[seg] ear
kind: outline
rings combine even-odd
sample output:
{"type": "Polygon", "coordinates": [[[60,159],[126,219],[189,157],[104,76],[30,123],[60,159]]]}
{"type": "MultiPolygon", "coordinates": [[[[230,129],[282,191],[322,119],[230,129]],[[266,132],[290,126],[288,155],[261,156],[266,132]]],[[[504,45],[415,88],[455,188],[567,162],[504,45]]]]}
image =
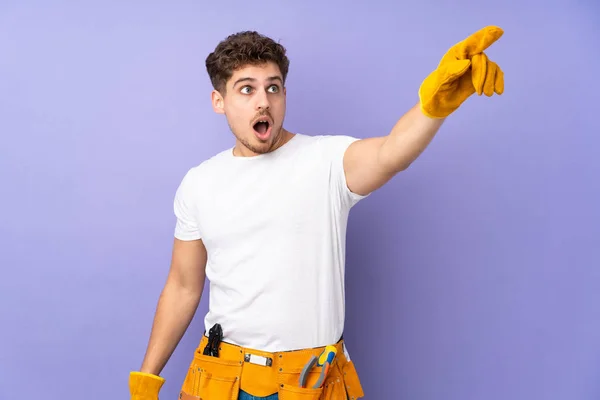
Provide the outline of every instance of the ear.
{"type": "Polygon", "coordinates": [[[218,90],[213,90],[211,94],[211,100],[214,112],[215,112],[219,114],[224,114],[224,101],[223,97],[220,92],[216,91],[218,90]]]}

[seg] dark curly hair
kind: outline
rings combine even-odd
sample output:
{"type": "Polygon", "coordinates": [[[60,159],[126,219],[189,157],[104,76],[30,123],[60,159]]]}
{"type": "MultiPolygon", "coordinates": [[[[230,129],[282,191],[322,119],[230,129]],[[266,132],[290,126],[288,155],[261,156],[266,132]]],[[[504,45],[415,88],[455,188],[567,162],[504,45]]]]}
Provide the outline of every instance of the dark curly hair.
{"type": "Polygon", "coordinates": [[[230,79],[234,71],[249,65],[259,65],[270,61],[277,64],[282,74],[283,81],[285,82],[289,68],[289,60],[286,54],[286,50],[283,46],[272,39],[257,32],[253,31],[243,31],[231,35],[219,43],[213,52],[208,55],[205,62],[207,71],[212,84],[215,89],[222,93],[225,91],[226,82],[230,79]]]}

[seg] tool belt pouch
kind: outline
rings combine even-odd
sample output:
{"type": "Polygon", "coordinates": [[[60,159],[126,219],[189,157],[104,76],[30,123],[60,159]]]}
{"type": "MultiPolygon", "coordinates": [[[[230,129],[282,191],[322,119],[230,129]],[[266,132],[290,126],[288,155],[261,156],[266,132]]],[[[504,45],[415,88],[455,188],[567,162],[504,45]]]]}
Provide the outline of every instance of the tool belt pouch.
{"type": "Polygon", "coordinates": [[[343,380],[347,395],[347,399],[351,400],[355,400],[364,397],[364,394],[362,386],[354,364],[352,361],[348,361],[343,364],[342,369],[343,380]]]}
{"type": "Polygon", "coordinates": [[[199,348],[195,353],[182,386],[179,398],[181,400],[236,400],[238,397],[242,365],[240,361],[226,359],[204,355],[199,348]]]}
{"type": "Polygon", "coordinates": [[[342,358],[333,363],[321,387],[313,388],[314,384],[318,379],[322,368],[317,366],[313,367],[307,376],[306,387],[300,387],[298,383],[302,369],[285,370],[279,373],[281,383],[278,390],[278,400],[355,400],[364,397],[363,391],[360,381],[353,363],[342,358]]]}

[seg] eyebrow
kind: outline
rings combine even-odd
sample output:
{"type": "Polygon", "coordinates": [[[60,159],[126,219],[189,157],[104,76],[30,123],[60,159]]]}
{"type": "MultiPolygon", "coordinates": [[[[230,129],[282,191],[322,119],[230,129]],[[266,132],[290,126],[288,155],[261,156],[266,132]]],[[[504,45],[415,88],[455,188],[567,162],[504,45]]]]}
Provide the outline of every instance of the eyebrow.
{"type": "MultiPolygon", "coordinates": [[[[258,81],[254,78],[248,77],[244,77],[239,79],[234,82],[233,87],[234,87],[240,83],[245,82],[254,82],[258,81]]],[[[266,79],[269,81],[278,81],[282,83],[282,78],[278,76],[272,76],[266,79]]]]}

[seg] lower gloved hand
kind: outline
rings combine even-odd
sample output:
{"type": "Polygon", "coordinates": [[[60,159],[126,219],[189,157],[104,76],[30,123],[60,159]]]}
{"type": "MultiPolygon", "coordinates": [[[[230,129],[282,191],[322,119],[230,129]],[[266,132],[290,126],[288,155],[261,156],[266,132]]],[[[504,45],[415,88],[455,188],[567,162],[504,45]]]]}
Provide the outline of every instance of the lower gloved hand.
{"type": "Polygon", "coordinates": [[[165,379],[159,376],[152,374],[135,371],[131,371],[129,378],[129,385],[131,400],[158,400],[158,395],[161,388],[165,381],[165,379]]]}
{"type": "Polygon", "coordinates": [[[422,83],[419,90],[420,105],[423,113],[432,118],[442,118],[446,117],[456,110],[468,97],[475,93],[479,95],[484,94],[489,97],[494,93],[501,95],[504,90],[504,74],[497,64],[489,60],[484,52],[487,48],[502,36],[503,31],[500,27],[488,26],[473,34],[450,48],[442,58],[438,66],[422,83]]]}

